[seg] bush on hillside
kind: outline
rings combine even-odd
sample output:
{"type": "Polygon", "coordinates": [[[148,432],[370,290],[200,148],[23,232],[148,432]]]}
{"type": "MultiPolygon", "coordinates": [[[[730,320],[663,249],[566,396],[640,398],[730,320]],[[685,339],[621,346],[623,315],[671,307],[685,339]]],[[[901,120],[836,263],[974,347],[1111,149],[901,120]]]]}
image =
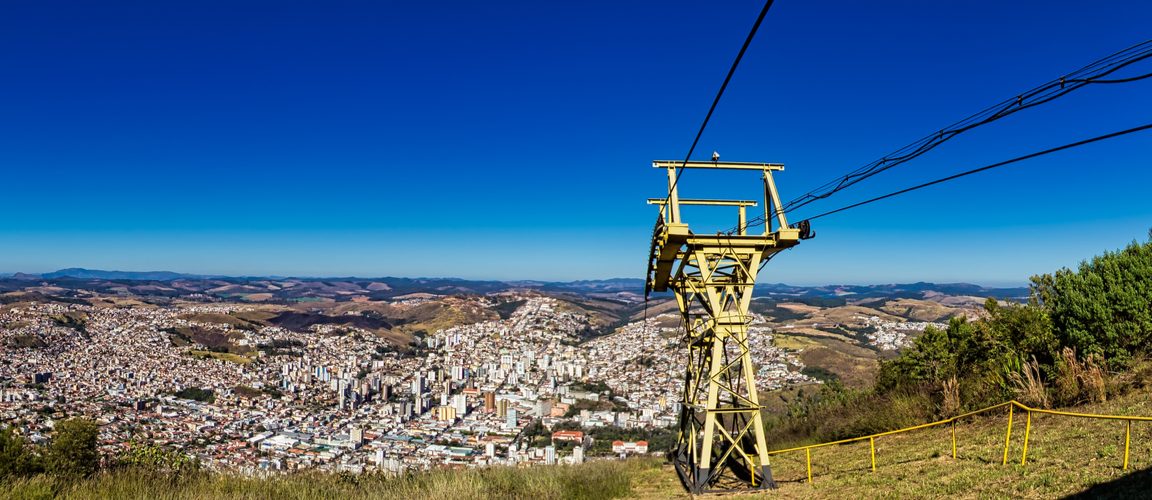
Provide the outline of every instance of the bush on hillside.
{"type": "Polygon", "coordinates": [[[57,423],[54,436],[45,453],[44,458],[45,470],[54,475],[64,477],[86,477],[91,475],[99,469],[100,459],[97,448],[98,427],[96,423],[90,420],[78,418],[74,418],[57,423]]]}
{"type": "Polygon", "coordinates": [[[1103,254],[1081,263],[1077,271],[1062,269],[1051,275],[1047,274],[1032,278],[1032,293],[1034,301],[1043,306],[1051,316],[1053,330],[1061,346],[1071,348],[1084,355],[1101,356],[1116,367],[1127,366],[1133,353],[1146,353],[1152,346],[1152,231],[1144,244],[1134,242],[1122,250],[1103,254]]]}
{"type": "Polygon", "coordinates": [[[117,458],[114,465],[118,468],[131,468],[164,473],[177,477],[195,472],[200,470],[200,463],[196,458],[177,452],[150,445],[134,445],[125,450],[117,458]]]}
{"type": "Polygon", "coordinates": [[[43,467],[39,456],[35,454],[25,442],[22,436],[16,434],[11,426],[0,427],[0,480],[4,480],[19,477],[26,477],[42,472],[43,467]]]}
{"type": "Polygon", "coordinates": [[[174,393],[174,396],[178,398],[187,399],[202,402],[213,403],[215,400],[215,393],[210,389],[204,389],[196,387],[188,387],[174,393]]]}

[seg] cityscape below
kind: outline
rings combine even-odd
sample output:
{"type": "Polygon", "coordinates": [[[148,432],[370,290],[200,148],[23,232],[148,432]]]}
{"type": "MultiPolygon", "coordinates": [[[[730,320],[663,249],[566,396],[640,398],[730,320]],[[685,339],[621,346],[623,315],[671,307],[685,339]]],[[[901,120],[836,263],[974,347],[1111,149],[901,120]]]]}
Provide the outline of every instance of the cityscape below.
{"type": "MultiPolygon", "coordinates": [[[[662,295],[645,302],[638,279],[560,283],[390,279],[375,280],[200,277],[165,273],[113,273],[74,269],[40,275],[17,274],[0,279],[0,419],[17,424],[33,443],[46,442],[56,421],[81,415],[99,422],[101,450],[110,457],[142,444],[177,450],[214,469],[248,473],[305,469],[399,472],[450,466],[577,463],[590,459],[662,452],[675,439],[683,382],[682,326],[673,301],[662,295]]],[[[870,379],[877,360],[892,356],[918,332],[956,316],[978,316],[986,295],[1014,301],[1027,293],[1025,289],[987,289],[973,285],[911,285],[811,287],[766,286],[751,308],[749,339],[759,390],[766,394],[835,381],[851,385],[870,379]]]]}

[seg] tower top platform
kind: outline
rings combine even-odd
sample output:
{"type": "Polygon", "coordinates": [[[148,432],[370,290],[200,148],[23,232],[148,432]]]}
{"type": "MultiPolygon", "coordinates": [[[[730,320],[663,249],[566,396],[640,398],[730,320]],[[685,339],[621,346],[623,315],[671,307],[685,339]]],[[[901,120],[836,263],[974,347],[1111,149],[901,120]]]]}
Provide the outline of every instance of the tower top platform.
{"type": "Polygon", "coordinates": [[[787,223],[772,173],[784,170],[784,165],[775,163],[702,161],[692,162],[658,160],[652,163],[653,167],[666,169],[668,174],[668,198],[649,198],[647,203],[660,206],[659,216],[653,232],[646,281],[646,293],[666,291],[681,267],[677,263],[694,248],[723,247],[735,251],[760,253],[762,259],[767,259],[773,254],[796,245],[806,234],[787,223]],[[725,170],[761,170],[764,189],[764,200],[680,199],[677,172],[678,168],[725,170]],[[736,228],[734,232],[711,235],[693,233],[681,218],[680,207],[686,205],[736,207],[738,212],[736,228]],[[748,234],[746,208],[763,206],[764,233],[748,234]]]}

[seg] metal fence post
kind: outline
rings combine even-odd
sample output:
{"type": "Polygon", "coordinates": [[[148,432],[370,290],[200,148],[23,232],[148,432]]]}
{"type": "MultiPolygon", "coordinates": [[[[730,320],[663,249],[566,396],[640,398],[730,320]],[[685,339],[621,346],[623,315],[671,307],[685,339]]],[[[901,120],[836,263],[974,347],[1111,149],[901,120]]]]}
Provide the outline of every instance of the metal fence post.
{"type": "Polygon", "coordinates": [[[872,472],[876,472],[876,457],[875,453],[874,436],[869,438],[870,443],[871,457],[871,462],[872,472]]]}
{"type": "Polygon", "coordinates": [[[1026,430],[1024,438],[1022,454],[1021,465],[1024,465],[1026,462],[1030,432],[1031,411],[1027,411],[1026,424],[1026,430]]]}
{"type": "Polygon", "coordinates": [[[952,440],[952,458],[955,460],[957,457],[956,432],[956,421],[952,420],[951,424],[952,430],[951,428],[952,440]]]}
{"type": "Polygon", "coordinates": [[[1123,470],[1127,470],[1129,461],[1130,438],[1131,430],[1131,420],[1126,420],[1126,429],[1125,442],[1124,457],[1123,470]]]}
{"type": "Polygon", "coordinates": [[[805,448],[806,456],[807,468],[808,482],[812,484],[812,472],[811,463],[810,448],[805,448]]]}
{"type": "Polygon", "coordinates": [[[1002,465],[1006,465],[1008,455],[1012,426],[1014,405],[1009,405],[1009,411],[1007,428],[1005,440],[1005,445],[1003,454],[1002,465]]]}

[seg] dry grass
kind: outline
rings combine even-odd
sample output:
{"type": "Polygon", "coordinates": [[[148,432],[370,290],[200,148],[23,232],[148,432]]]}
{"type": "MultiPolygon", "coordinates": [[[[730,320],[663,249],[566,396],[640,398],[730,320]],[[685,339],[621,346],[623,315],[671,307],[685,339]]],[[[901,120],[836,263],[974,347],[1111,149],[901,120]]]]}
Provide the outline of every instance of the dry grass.
{"type": "MultiPolygon", "coordinates": [[[[1152,422],[1133,422],[1128,472],[1123,469],[1125,425],[1122,421],[1091,420],[1042,414],[1031,415],[1027,463],[1021,466],[1026,415],[1015,411],[1007,465],[1003,465],[1007,409],[972,418],[957,424],[957,459],[952,458],[950,427],[944,426],[876,439],[877,471],[871,471],[869,442],[812,449],[813,482],[808,484],[804,451],[773,456],[772,466],[778,489],[768,493],[738,495],[734,498],[1056,498],[1079,494],[1085,498],[1148,498],[1152,489],[1152,422]]],[[[688,498],[669,465],[659,471],[643,471],[644,484],[633,494],[639,498],[688,498]]],[[[1120,398],[1075,409],[1079,412],[1152,416],[1152,403],[1147,392],[1135,392],[1120,398]]]]}
{"type": "Polygon", "coordinates": [[[945,322],[950,318],[958,314],[958,307],[944,304],[939,302],[916,299],[895,299],[887,302],[878,309],[883,312],[908,319],[912,321],[937,322],[945,322]]]}
{"type": "Polygon", "coordinates": [[[191,350],[187,352],[189,355],[198,359],[215,359],[240,364],[249,364],[253,362],[253,359],[245,356],[229,353],[199,350],[191,350]]]}
{"type": "Polygon", "coordinates": [[[873,384],[879,366],[877,362],[875,352],[841,340],[807,337],[813,344],[799,352],[800,359],[806,366],[823,367],[837,376],[842,383],[849,387],[867,387],[873,384]]]}
{"type": "Polygon", "coordinates": [[[275,296],[271,293],[255,293],[251,294],[243,295],[242,298],[247,301],[260,302],[270,300],[275,296]]]}
{"type": "Polygon", "coordinates": [[[942,382],[941,386],[942,400],[942,414],[945,416],[959,415],[962,403],[960,395],[960,386],[957,378],[954,376],[942,382]]]}
{"type": "Polygon", "coordinates": [[[804,336],[787,334],[778,330],[774,332],[773,341],[773,345],[778,348],[798,350],[798,351],[813,347],[821,347],[820,343],[814,340],[804,336]]]}
{"type": "MultiPolygon", "coordinates": [[[[802,451],[774,457],[772,464],[780,489],[765,497],[802,498],[871,498],[879,496],[897,498],[984,498],[988,497],[1023,498],[1053,498],[1085,492],[1090,497],[1134,498],[1147,496],[1152,489],[1152,422],[1133,422],[1128,472],[1123,470],[1125,422],[1086,419],[1037,414],[1031,416],[1027,464],[1020,465],[1027,415],[1015,412],[1007,465],[1002,465],[1007,420],[1006,409],[965,421],[957,426],[957,460],[951,458],[951,429],[946,426],[876,439],[878,470],[872,473],[868,441],[812,450],[813,484],[806,481],[805,455],[802,451]]],[[[1121,398],[1072,410],[1093,413],[1152,416],[1152,403],[1146,393],[1135,392],[1121,398]]]]}
{"type": "Polygon", "coordinates": [[[223,324],[242,329],[255,329],[266,325],[262,322],[254,322],[243,319],[230,314],[216,313],[197,313],[195,314],[186,314],[179,316],[182,319],[200,323],[206,323],[223,324]]]}
{"type": "Polygon", "coordinates": [[[1090,402],[1103,402],[1107,400],[1108,377],[1096,356],[1091,355],[1082,360],[1077,355],[1074,349],[1066,347],[1062,352],[1060,358],[1057,362],[1057,373],[1055,383],[1056,399],[1063,404],[1076,404],[1090,402]]]}
{"type": "Polygon", "coordinates": [[[651,460],[631,460],[624,462],[595,462],[573,467],[566,466],[521,468],[495,467],[484,469],[444,470],[398,476],[307,473],[257,478],[205,473],[181,478],[152,472],[125,470],[101,474],[87,480],[70,481],[44,476],[8,482],[0,493],[0,498],[38,499],[42,498],[79,499],[99,498],[134,499],[331,499],[374,499],[378,498],[423,499],[595,499],[624,497],[632,492],[638,477],[646,471],[659,470],[659,463],[651,460]]]}
{"type": "Polygon", "coordinates": [[[791,311],[800,314],[809,314],[816,313],[822,309],[819,307],[801,303],[787,302],[781,302],[776,304],[777,307],[791,311]]]}
{"type": "Polygon", "coordinates": [[[1049,408],[1050,404],[1049,397],[1041,375],[1039,363],[1033,355],[1032,361],[1023,363],[1020,372],[1012,372],[1009,376],[1009,380],[1016,394],[1017,399],[1027,405],[1042,408],[1049,408]]]}

